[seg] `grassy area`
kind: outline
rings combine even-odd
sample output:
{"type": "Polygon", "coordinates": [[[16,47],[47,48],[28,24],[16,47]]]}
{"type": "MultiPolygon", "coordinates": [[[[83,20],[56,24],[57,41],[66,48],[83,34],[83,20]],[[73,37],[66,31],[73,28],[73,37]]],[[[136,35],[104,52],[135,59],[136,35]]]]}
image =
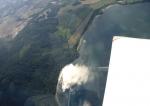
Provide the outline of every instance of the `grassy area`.
{"type": "Polygon", "coordinates": [[[81,5],[76,6],[70,5],[67,6],[62,8],[59,12],[59,25],[58,25],[56,34],[63,37],[68,39],[76,30],[79,27],[83,21],[89,14],[92,10],[89,6],[81,5]]]}

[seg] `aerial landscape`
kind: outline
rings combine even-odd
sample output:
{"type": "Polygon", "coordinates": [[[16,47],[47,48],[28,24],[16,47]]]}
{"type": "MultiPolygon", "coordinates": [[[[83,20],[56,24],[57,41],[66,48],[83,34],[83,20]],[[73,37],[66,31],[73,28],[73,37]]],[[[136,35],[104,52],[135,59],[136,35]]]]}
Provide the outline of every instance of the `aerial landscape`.
{"type": "Polygon", "coordinates": [[[111,47],[113,36],[125,36],[129,37],[150,39],[150,4],[149,0],[0,0],[0,106],[102,106],[103,99],[110,57],[111,47]],[[77,93],[71,95],[72,97],[68,103],[67,92],[68,89],[78,90],[84,91],[82,99],[90,99],[88,98],[84,98],[86,92],[91,92],[86,97],[89,95],[96,100],[92,101],[91,105],[86,105],[78,100],[78,97],[82,95],[77,93]],[[65,76],[70,76],[64,72],[66,70],[73,70],[80,69],[79,73],[74,73],[82,78],[76,82],[67,82],[73,85],[65,85],[65,76]],[[93,82],[89,86],[89,78],[83,79],[84,74],[79,74],[80,72],[89,75],[93,75],[95,78],[91,78],[93,82]],[[89,87],[89,89],[85,91],[82,87],[89,87]],[[98,86],[92,85],[94,81],[98,86]],[[93,72],[89,72],[89,70],[93,70],[93,72]],[[95,92],[99,92],[96,95],[95,92]],[[94,89],[94,91],[89,91],[94,89]]]}

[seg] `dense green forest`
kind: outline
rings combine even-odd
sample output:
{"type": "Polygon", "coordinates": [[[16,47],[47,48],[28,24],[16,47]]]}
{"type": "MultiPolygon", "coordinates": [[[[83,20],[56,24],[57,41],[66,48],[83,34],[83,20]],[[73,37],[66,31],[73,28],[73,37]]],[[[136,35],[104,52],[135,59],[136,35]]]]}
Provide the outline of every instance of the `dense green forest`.
{"type": "Polygon", "coordinates": [[[2,55],[5,54],[6,57],[1,58],[2,63],[6,63],[5,64],[1,69],[1,76],[5,74],[5,79],[1,78],[0,79],[5,80],[7,80],[9,85],[9,82],[13,82],[19,84],[24,84],[23,86],[27,88],[28,89],[34,89],[41,90],[46,92],[50,90],[50,91],[54,93],[55,91],[55,87],[56,83],[58,74],[58,72],[65,64],[69,63],[74,60],[77,56],[76,51],[68,48],[67,43],[67,39],[64,38],[56,35],[54,33],[57,29],[58,19],[53,17],[55,17],[56,13],[50,13],[48,18],[41,21],[40,22],[40,18],[36,18],[32,19],[28,25],[20,32],[14,40],[9,43],[11,43],[11,47],[6,50],[6,49],[1,48],[1,51],[5,52],[0,54],[2,55]],[[37,84],[34,83],[37,82],[37,84]]]}
{"type": "Polygon", "coordinates": [[[56,35],[58,24],[57,11],[58,13],[59,7],[57,6],[53,6],[51,5],[52,12],[47,12],[47,18],[44,18],[44,16],[40,16],[38,15],[42,13],[41,12],[33,16],[33,17],[24,29],[18,33],[17,37],[10,41],[6,41],[2,39],[0,47],[0,64],[0,92],[11,92],[10,94],[8,93],[8,97],[11,98],[10,103],[4,100],[8,99],[4,97],[0,102],[4,102],[3,106],[4,105],[8,105],[13,104],[12,106],[15,106],[19,104],[14,103],[25,99],[22,98],[18,99],[16,102],[16,100],[12,100],[11,95],[16,97],[17,93],[21,97],[21,96],[26,95],[24,98],[28,98],[27,97],[32,95],[49,94],[49,93],[54,95],[55,93],[56,86],[58,77],[60,71],[64,65],[68,64],[78,57],[78,54],[76,50],[72,48],[68,48],[67,39],[62,36],[56,35]],[[27,92],[25,93],[22,92],[27,92]]]}

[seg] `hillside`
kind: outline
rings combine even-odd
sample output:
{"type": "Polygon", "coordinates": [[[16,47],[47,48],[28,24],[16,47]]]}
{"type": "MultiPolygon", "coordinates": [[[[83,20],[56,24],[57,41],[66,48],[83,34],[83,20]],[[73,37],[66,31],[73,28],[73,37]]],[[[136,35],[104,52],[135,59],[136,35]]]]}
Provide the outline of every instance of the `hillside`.
{"type": "MultiPolygon", "coordinates": [[[[26,99],[31,98],[32,96],[37,96],[42,98],[46,96],[51,99],[53,96],[48,95],[54,95],[57,82],[57,77],[58,79],[59,72],[63,66],[73,61],[78,55],[75,49],[69,49],[67,45],[67,40],[62,37],[55,34],[58,24],[57,12],[59,11],[59,5],[50,4],[45,6],[42,10],[33,14],[32,15],[22,30],[20,30],[16,36],[12,40],[8,40],[7,37],[1,38],[0,53],[0,63],[1,61],[0,68],[0,102],[1,106],[22,106],[24,105],[29,106],[30,101],[25,103],[26,99]]],[[[9,28],[12,26],[5,25],[9,28]]],[[[5,19],[4,17],[0,19],[5,19]]],[[[6,31],[8,29],[5,27],[6,31]]],[[[2,28],[0,31],[3,31],[2,28]]],[[[37,97],[35,97],[35,101],[37,97]]],[[[26,11],[28,10],[23,10],[26,11]]]]}
{"type": "Polygon", "coordinates": [[[0,0],[1,7],[0,8],[0,38],[6,37],[10,38],[14,38],[18,33],[20,31],[24,28],[32,17],[32,15],[37,13],[41,11],[44,8],[50,3],[50,0],[43,0],[45,1],[41,0],[12,0],[14,1],[10,0],[0,0]]]}

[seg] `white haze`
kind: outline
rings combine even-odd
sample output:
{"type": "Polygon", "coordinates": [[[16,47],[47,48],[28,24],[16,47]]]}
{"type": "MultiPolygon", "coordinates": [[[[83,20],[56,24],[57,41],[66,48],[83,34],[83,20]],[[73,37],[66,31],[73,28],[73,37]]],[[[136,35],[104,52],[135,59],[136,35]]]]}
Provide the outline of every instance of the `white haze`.
{"type": "Polygon", "coordinates": [[[78,85],[78,86],[86,84],[88,82],[93,80],[94,78],[94,73],[91,71],[90,71],[88,67],[83,65],[78,65],[78,64],[76,65],[70,64],[68,65],[63,68],[61,73],[60,74],[59,80],[58,80],[59,82],[62,78],[62,88],[64,92],[65,90],[70,88],[74,85],[78,85]]]}

